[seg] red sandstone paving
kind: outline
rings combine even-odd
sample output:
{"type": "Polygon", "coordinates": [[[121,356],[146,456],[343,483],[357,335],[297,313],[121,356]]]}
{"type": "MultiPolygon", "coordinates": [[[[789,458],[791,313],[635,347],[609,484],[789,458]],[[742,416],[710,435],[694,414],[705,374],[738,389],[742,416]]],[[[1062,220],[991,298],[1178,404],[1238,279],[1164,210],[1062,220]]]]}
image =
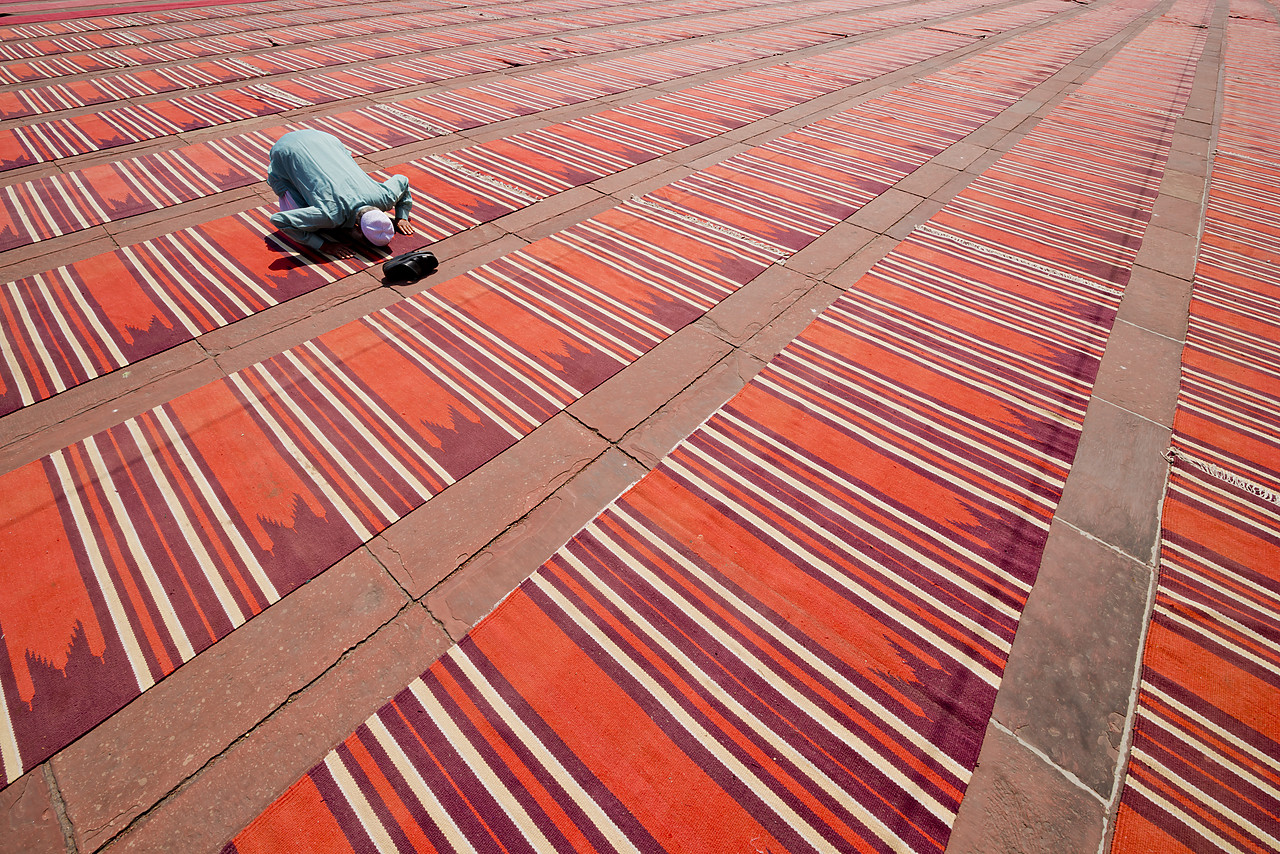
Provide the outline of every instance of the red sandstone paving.
{"type": "Polygon", "coordinates": [[[723,300],[694,323],[733,345],[741,345],[758,332],[817,284],[815,280],[788,267],[775,265],[723,300]]]}
{"type": "Polygon", "coordinates": [[[145,816],[124,835],[101,850],[115,854],[126,852],[216,852],[364,719],[430,665],[449,647],[450,640],[421,606],[410,605],[275,714],[236,743],[183,788],[145,816]]]}
{"type": "Polygon", "coordinates": [[[625,436],[618,445],[647,468],[653,468],[683,440],[727,402],[766,365],[763,361],[741,350],[735,350],[726,356],[702,376],[625,436]]]}
{"type": "Polygon", "coordinates": [[[314,292],[298,306],[293,306],[293,300],[280,305],[280,314],[266,317],[253,316],[240,322],[253,327],[270,329],[257,336],[234,329],[237,324],[218,330],[227,334],[211,342],[211,347],[243,338],[232,346],[211,353],[225,373],[229,374],[271,357],[337,327],[398,302],[402,297],[384,286],[369,273],[361,273],[347,288],[323,289],[314,292]],[[276,328],[270,326],[282,319],[286,321],[276,328]],[[315,307],[307,312],[309,305],[315,307]]]}
{"type": "MultiPolygon", "coordinates": [[[[610,390],[563,413],[189,664],[51,762],[82,851],[101,845],[176,786],[176,790],[105,850],[215,850],[383,701],[429,664],[576,531],[744,385],[780,349],[926,216],[1020,139],[1045,110],[1104,57],[1117,39],[1086,54],[1002,117],[955,145],[812,246],[763,274],[677,336],[654,360],[640,360],[608,383],[610,390]],[[255,650],[277,649],[282,657],[260,664],[263,696],[232,697],[255,650]],[[315,624],[342,624],[333,638],[313,629],[315,624]],[[165,746],[169,736],[184,744],[185,753],[165,746]]],[[[1151,234],[1126,292],[1078,456],[1013,653],[994,717],[1019,736],[992,726],[952,838],[951,851],[1095,851],[1102,828],[1102,803],[1034,755],[1031,745],[1102,792],[1117,749],[1116,716],[1126,713],[1147,569],[1154,543],[1168,432],[1161,425],[1177,382],[1176,343],[1184,336],[1190,272],[1211,138],[1218,59],[1207,51],[1187,118],[1179,122],[1151,234]],[[1092,610],[1071,595],[1078,577],[1093,578],[1104,602],[1092,610]],[[1078,698],[1079,679],[1090,684],[1090,696],[1078,698]]],[[[706,164],[886,90],[944,60],[936,60],[741,127],[680,156],[657,159],[437,244],[442,270],[417,284],[384,289],[375,269],[9,416],[2,423],[0,462],[7,470],[222,375],[222,369],[199,348],[209,347],[229,371],[346,321],[350,311],[417,292],[629,197],[688,174],[691,162],[706,164]]],[[[229,211],[227,194],[171,211],[0,254],[0,266],[11,279],[82,258],[229,211]]],[[[49,788],[41,767],[0,794],[0,851],[66,851],[49,788]]],[[[8,173],[6,179],[23,180],[155,147],[146,143],[8,173]]],[[[391,164],[461,144],[454,136],[403,147],[369,162],[391,164]]],[[[543,126],[549,114],[512,120],[462,135],[464,142],[543,126]]],[[[261,184],[245,190],[240,209],[269,201],[261,184]]],[[[234,131],[280,124],[274,116],[235,124],[234,131]]],[[[601,101],[565,109],[562,117],[601,110],[601,101]]],[[[186,141],[222,136],[226,127],[182,135],[186,141]]]]}
{"type": "Polygon", "coordinates": [[[1137,268],[1125,289],[1125,298],[1121,304],[1117,320],[1127,322],[1180,341],[1185,339],[1188,321],[1188,306],[1191,294],[1191,283],[1153,270],[1137,268]]]}
{"type": "Polygon", "coordinates": [[[526,241],[533,242],[612,208],[618,204],[618,199],[603,194],[585,185],[555,196],[556,203],[544,209],[541,204],[530,207],[502,218],[495,222],[526,241]],[[526,211],[532,212],[522,220],[511,219],[526,211]],[[560,196],[568,197],[561,201],[560,196]]]}
{"type": "Polygon", "coordinates": [[[1033,852],[1096,852],[1103,836],[1103,804],[1085,791],[1075,786],[1055,770],[1037,760],[1033,753],[1006,732],[989,724],[972,783],[963,799],[946,851],[950,854],[1027,854],[1033,852]]]}
{"type": "Polygon", "coordinates": [[[614,443],[704,373],[730,350],[730,344],[694,325],[682,329],[646,353],[621,372],[603,383],[568,407],[568,412],[581,422],[614,443]]]}
{"type": "Polygon", "coordinates": [[[1184,233],[1153,225],[1148,227],[1145,237],[1136,257],[1135,265],[1190,281],[1194,272],[1197,249],[1197,235],[1184,233]]]}
{"type": "Polygon", "coordinates": [[[786,260],[786,268],[809,276],[817,280],[824,279],[866,246],[879,235],[875,232],[843,221],[786,260]]]}
{"type": "Polygon", "coordinates": [[[511,525],[429,593],[424,602],[452,638],[458,639],[490,612],[517,586],[598,514],[600,510],[637,481],[644,474],[644,468],[619,450],[610,447],[566,483],[511,525]]]}
{"type": "Polygon", "coordinates": [[[1182,342],[1121,321],[1113,327],[1094,387],[1094,397],[1111,403],[1163,426],[1171,427],[1178,396],[1182,342]]]}
{"type": "Polygon", "coordinates": [[[44,774],[44,765],[29,772],[0,793],[0,854],[64,854],[68,850],[44,774]]]}
{"type": "Polygon", "coordinates": [[[889,189],[862,207],[845,221],[873,232],[882,234],[917,207],[924,199],[924,197],[894,188],[889,189]]]}
{"type": "Polygon", "coordinates": [[[840,296],[841,291],[826,284],[817,284],[781,314],[752,337],[744,346],[749,353],[764,361],[770,360],[784,347],[797,336],[828,306],[840,296]]]}
{"type": "Polygon", "coordinates": [[[529,245],[527,240],[507,233],[495,223],[487,223],[477,228],[431,246],[439,261],[439,268],[429,276],[414,283],[391,286],[391,290],[406,296],[428,289],[436,283],[445,281],[495,259],[529,245]]]}
{"type": "Polygon", "coordinates": [[[1168,466],[1165,457],[1171,434],[1170,429],[1095,397],[1086,414],[1080,445],[1055,516],[1146,563],[1153,559],[1159,528],[1159,503],[1164,490],[1168,466]]]}
{"type": "Polygon", "coordinates": [[[1146,599],[1154,577],[1153,569],[1108,547],[1060,521],[1053,522],[1036,583],[1023,613],[1016,642],[1007,664],[992,717],[1025,743],[1048,755],[1057,766],[1071,772],[1103,798],[1110,798],[1140,650],[1146,599]]]}
{"type": "Polygon", "coordinates": [[[604,452],[607,442],[563,412],[533,431],[516,445],[450,486],[371,541],[368,549],[379,558],[410,596],[419,598],[604,452]]]}
{"type": "Polygon", "coordinates": [[[7,283],[105,253],[112,252],[119,247],[114,238],[108,234],[101,225],[85,230],[16,248],[0,253],[0,266],[3,270],[1,277],[7,283]]]}

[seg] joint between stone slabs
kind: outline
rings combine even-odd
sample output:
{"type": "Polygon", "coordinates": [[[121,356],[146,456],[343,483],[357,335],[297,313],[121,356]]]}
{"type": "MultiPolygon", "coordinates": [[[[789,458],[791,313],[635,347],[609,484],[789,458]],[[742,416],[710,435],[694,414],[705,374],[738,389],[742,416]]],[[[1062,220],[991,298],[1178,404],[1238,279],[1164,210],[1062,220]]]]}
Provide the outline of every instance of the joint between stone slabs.
{"type": "MultiPolygon", "coordinates": [[[[340,665],[409,609],[417,605],[412,599],[402,604],[395,614],[381,624],[368,635],[343,651],[334,661],[304,685],[291,692],[279,703],[245,732],[239,735],[201,765],[177,783],[115,833],[91,850],[103,850],[114,844],[146,821],[149,816],[191,785],[206,771],[271,720],[296,699],[340,665]]],[[[80,853],[69,849],[69,854],[80,853]]]]}
{"type": "Polygon", "coordinates": [[[63,836],[67,854],[78,854],[78,848],[75,843],[73,823],[67,813],[65,804],[50,761],[46,761],[40,765],[42,773],[50,792],[50,798],[63,836]]]}
{"type": "Polygon", "coordinates": [[[1055,515],[1054,521],[1061,523],[1088,540],[1101,546],[1125,559],[1154,572],[1158,569],[1158,562],[1153,560],[1145,562],[1140,560],[1132,554],[1123,550],[1119,547],[1104,540],[1086,530],[1075,525],[1070,522],[1055,515]]]}
{"type": "Polygon", "coordinates": [[[452,636],[443,622],[431,610],[426,601],[426,597],[430,591],[427,591],[417,602],[435,626],[439,629],[441,633],[453,643],[457,643],[460,639],[452,636]]]}
{"type": "MultiPolygon", "coordinates": [[[[572,413],[566,407],[559,411],[572,420],[576,424],[588,432],[597,437],[606,445],[606,449],[609,447],[616,447],[616,443],[611,440],[596,428],[588,424],[572,413]]],[[[626,369],[625,368],[614,376],[621,375],[626,369]]],[[[592,462],[600,457],[592,458],[592,462]]]]}
{"type": "MultiPolygon", "coordinates": [[[[402,593],[409,602],[416,601],[426,607],[422,597],[414,598],[400,582],[388,566],[368,547],[368,543],[364,543],[357,551],[362,550],[378,565],[402,593]]],[[[397,557],[403,568],[403,561],[398,550],[384,539],[382,544],[397,557]]]]}
{"type": "MultiPolygon", "coordinates": [[[[606,436],[600,435],[608,444],[629,458],[634,459],[643,471],[650,472],[651,468],[623,449],[620,444],[661,411],[674,400],[682,394],[689,390],[726,360],[732,358],[741,348],[715,335],[704,327],[700,327],[731,347],[729,351],[719,359],[715,361],[702,372],[690,380],[687,384],[676,391],[664,402],[637,423],[623,433],[617,442],[612,442],[606,436]]],[[[720,408],[718,407],[694,429],[694,432],[720,408]]],[[[587,429],[593,429],[584,424],[587,429]]]]}
{"type": "Polygon", "coordinates": [[[1171,342],[1180,346],[1185,346],[1185,339],[1174,338],[1136,323],[1116,317],[1115,323],[1122,324],[1141,330],[1155,336],[1171,342]]]}
{"type": "Polygon", "coordinates": [[[1073,785],[1085,792],[1105,807],[1108,801],[1077,777],[1076,775],[1057,764],[1045,753],[1038,748],[1021,738],[1015,731],[1008,728],[993,716],[989,719],[992,726],[1010,736],[1019,744],[1056,771],[1073,785]]]}
{"type": "MultiPolygon", "coordinates": [[[[461,637],[455,638],[440,618],[432,612],[427,603],[427,598],[448,581],[466,570],[474,560],[488,548],[498,542],[501,538],[514,529],[567,486],[575,480],[580,477],[612,447],[628,459],[636,463],[644,471],[645,465],[617,446],[607,444],[604,450],[585,465],[556,490],[549,494],[523,514],[509,523],[488,541],[479,547],[464,561],[430,587],[416,600],[427,613],[430,619],[441,629],[442,633],[454,643],[460,642],[461,637]]],[[[495,603],[488,613],[497,609],[519,586],[518,582],[516,587],[512,588],[495,603]]],[[[570,535],[569,540],[576,536],[576,532],[570,535]]],[[[583,429],[592,429],[583,424],[583,429]]],[[[479,624],[478,620],[471,628],[479,624]]],[[[463,636],[470,631],[469,627],[463,636]]],[[[532,571],[536,572],[538,567],[532,571]]]]}
{"type": "MultiPolygon", "coordinates": [[[[451,634],[430,610],[426,603],[426,599],[447,581],[462,572],[480,554],[517,526],[546,502],[579,477],[603,456],[612,447],[622,451],[607,438],[566,411],[562,410],[563,414],[587,431],[597,436],[604,442],[605,446],[598,455],[592,458],[575,473],[522,514],[505,525],[487,541],[479,546],[461,563],[425,590],[423,594],[416,599],[410,598],[423,606],[434,621],[438,623],[446,636],[453,639],[451,634]]],[[[398,557],[400,553],[384,539],[383,544],[398,557]]]]}
{"type": "MultiPolygon", "coordinates": [[[[629,460],[633,462],[643,471],[651,471],[647,465],[632,454],[621,447],[615,446],[616,450],[629,460]]],[[[602,511],[607,508],[601,508],[601,513],[602,511]]]]}

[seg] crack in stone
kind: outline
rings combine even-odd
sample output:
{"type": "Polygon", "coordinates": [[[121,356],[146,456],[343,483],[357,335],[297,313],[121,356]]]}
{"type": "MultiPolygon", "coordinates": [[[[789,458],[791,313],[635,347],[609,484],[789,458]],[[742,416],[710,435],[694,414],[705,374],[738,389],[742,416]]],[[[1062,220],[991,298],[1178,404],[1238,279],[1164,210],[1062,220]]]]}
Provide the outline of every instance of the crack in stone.
{"type": "Polygon", "coordinates": [[[66,806],[54,773],[51,762],[46,762],[41,765],[42,773],[50,792],[51,801],[63,835],[67,854],[78,854],[78,848],[75,842],[74,826],[67,811],[66,806]]]}

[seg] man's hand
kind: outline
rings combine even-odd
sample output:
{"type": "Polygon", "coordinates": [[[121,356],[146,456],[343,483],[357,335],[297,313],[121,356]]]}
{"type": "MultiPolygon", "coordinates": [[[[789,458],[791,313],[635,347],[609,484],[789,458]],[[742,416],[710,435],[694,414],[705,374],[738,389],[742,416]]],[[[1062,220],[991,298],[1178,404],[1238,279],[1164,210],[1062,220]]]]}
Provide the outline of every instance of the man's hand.
{"type": "Polygon", "coordinates": [[[397,219],[395,222],[395,228],[398,233],[405,235],[413,234],[415,229],[411,221],[407,219],[397,219]]]}
{"type": "Polygon", "coordinates": [[[328,255],[336,259],[343,260],[354,258],[355,253],[353,248],[345,244],[331,241],[322,244],[321,250],[324,254],[328,255]]]}

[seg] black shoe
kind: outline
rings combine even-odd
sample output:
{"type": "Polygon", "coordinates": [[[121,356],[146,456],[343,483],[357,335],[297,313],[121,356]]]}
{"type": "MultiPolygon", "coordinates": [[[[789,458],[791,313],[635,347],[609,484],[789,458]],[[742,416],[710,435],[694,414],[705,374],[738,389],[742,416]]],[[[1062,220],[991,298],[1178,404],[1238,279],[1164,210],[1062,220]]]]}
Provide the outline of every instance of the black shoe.
{"type": "Polygon", "coordinates": [[[382,269],[385,281],[401,283],[413,282],[434,272],[438,267],[438,261],[431,251],[424,249],[420,249],[394,257],[384,262],[382,269]]]}

